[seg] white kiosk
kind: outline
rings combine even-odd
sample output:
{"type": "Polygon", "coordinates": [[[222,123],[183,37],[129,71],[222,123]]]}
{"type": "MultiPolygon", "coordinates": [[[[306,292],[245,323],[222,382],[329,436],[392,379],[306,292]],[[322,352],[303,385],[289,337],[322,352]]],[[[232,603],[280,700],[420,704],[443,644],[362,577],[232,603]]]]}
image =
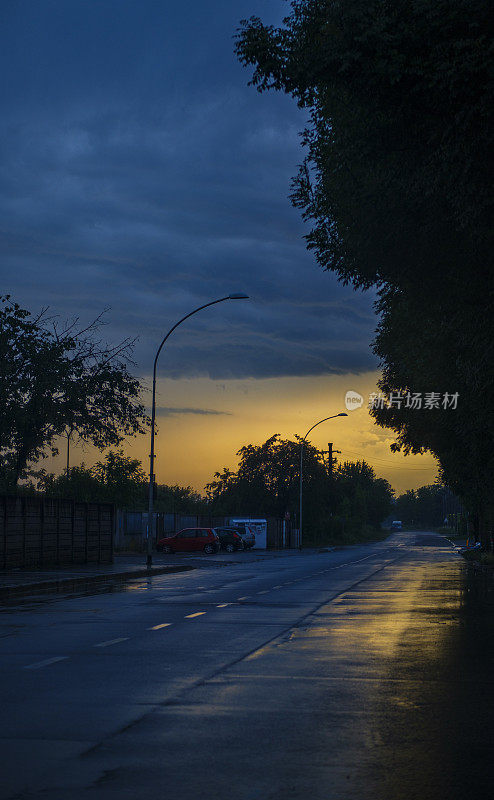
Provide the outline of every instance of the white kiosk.
{"type": "Polygon", "coordinates": [[[255,543],[254,548],[259,549],[266,549],[267,545],[267,519],[237,518],[230,518],[230,525],[234,526],[240,525],[254,534],[255,538],[255,543]]]}

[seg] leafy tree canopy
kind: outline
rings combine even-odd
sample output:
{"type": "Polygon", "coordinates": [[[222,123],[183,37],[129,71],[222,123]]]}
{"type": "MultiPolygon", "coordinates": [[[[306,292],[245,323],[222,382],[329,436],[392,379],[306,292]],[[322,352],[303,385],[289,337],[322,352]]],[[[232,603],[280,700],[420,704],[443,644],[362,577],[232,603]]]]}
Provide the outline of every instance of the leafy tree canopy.
{"type": "Polygon", "coordinates": [[[408,411],[401,407],[376,409],[375,421],[396,431],[396,447],[408,452],[431,451],[440,459],[442,478],[482,517],[487,538],[494,525],[494,497],[491,478],[494,467],[494,428],[488,400],[494,388],[492,357],[494,337],[494,286],[491,183],[493,148],[492,110],[494,106],[492,12],[484,0],[295,0],[281,28],[268,27],[255,17],[243,22],[236,42],[240,62],[254,67],[252,82],[259,90],[274,89],[291,94],[310,117],[301,139],[307,154],[293,183],[292,201],[313,227],[306,238],[320,264],[357,288],[378,287],[381,319],[374,347],[384,369],[380,387],[387,396],[392,392],[459,392],[458,410],[408,411]]]}
{"type": "Polygon", "coordinates": [[[76,321],[62,325],[56,317],[49,317],[45,310],[35,317],[5,295],[0,301],[0,402],[2,406],[0,433],[1,477],[4,489],[12,489],[25,474],[29,464],[35,462],[49,450],[55,455],[57,438],[65,432],[100,449],[120,443],[124,437],[144,432],[149,421],[141,401],[140,381],[129,373],[126,362],[130,358],[133,342],[127,339],[116,346],[105,345],[96,337],[101,324],[101,317],[84,329],[76,321]]]}
{"type": "MultiPolygon", "coordinates": [[[[260,514],[281,517],[288,511],[293,521],[297,521],[299,506],[300,451],[301,438],[296,436],[294,440],[282,439],[277,433],[261,445],[248,445],[237,451],[240,461],[236,472],[224,468],[206,488],[213,514],[235,514],[242,513],[256,516],[260,514]]],[[[304,444],[303,463],[304,528],[312,532],[330,532],[330,516],[335,515],[354,520],[357,528],[367,524],[377,527],[389,512],[393,492],[387,481],[377,478],[372,468],[365,461],[349,462],[330,470],[324,460],[324,454],[309,443],[304,444]]]]}
{"type": "Polygon", "coordinates": [[[337,467],[334,474],[333,502],[336,513],[359,517],[371,526],[377,528],[389,513],[393,491],[389,483],[385,479],[376,477],[374,469],[363,460],[355,462],[345,462],[337,467]]]}
{"type": "MultiPolygon", "coordinates": [[[[281,439],[279,434],[275,434],[262,445],[248,445],[241,448],[236,455],[240,458],[237,472],[233,472],[225,468],[220,472],[215,473],[214,479],[206,488],[207,495],[214,508],[224,509],[226,513],[264,514],[281,517],[288,511],[294,513],[298,504],[300,462],[300,436],[294,441],[281,439]]],[[[327,476],[322,454],[309,444],[304,447],[304,492],[312,492],[325,483],[327,476]]]]}
{"type": "Polygon", "coordinates": [[[461,505],[456,498],[445,485],[437,484],[422,486],[415,490],[409,490],[397,498],[393,514],[405,524],[422,527],[441,527],[450,514],[461,512],[461,505]]]}
{"type": "MultiPolygon", "coordinates": [[[[98,461],[94,466],[88,467],[84,464],[72,468],[59,475],[51,474],[42,469],[30,472],[33,479],[27,490],[44,492],[47,496],[73,499],[79,501],[98,501],[114,503],[118,508],[146,511],[148,501],[148,479],[139,460],[125,455],[122,450],[114,451],[110,450],[102,461],[98,461]]],[[[154,511],[173,513],[205,513],[207,506],[204,498],[190,487],[158,485],[154,511]]]]}
{"type": "Polygon", "coordinates": [[[462,282],[461,270],[465,260],[487,275],[484,258],[492,247],[490,175],[492,171],[492,111],[493,105],[491,13],[484,0],[295,0],[282,28],[266,27],[256,16],[243,23],[237,41],[237,54],[242,63],[254,66],[252,82],[261,91],[272,88],[288,92],[309,112],[310,121],[302,136],[308,154],[294,183],[293,202],[314,225],[307,239],[322,266],[361,287],[384,282],[402,286],[448,274],[448,280],[462,282]]]}

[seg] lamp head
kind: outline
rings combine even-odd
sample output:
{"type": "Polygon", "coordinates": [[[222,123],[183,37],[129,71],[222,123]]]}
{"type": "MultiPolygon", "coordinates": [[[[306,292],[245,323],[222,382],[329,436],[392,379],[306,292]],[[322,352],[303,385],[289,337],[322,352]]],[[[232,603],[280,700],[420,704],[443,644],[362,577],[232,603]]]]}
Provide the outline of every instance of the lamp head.
{"type": "Polygon", "coordinates": [[[228,299],[236,300],[243,299],[249,299],[248,295],[244,293],[233,293],[228,296],[228,299]]]}
{"type": "Polygon", "coordinates": [[[342,412],[337,415],[339,417],[346,417],[349,415],[347,414],[348,413],[342,412]]]}

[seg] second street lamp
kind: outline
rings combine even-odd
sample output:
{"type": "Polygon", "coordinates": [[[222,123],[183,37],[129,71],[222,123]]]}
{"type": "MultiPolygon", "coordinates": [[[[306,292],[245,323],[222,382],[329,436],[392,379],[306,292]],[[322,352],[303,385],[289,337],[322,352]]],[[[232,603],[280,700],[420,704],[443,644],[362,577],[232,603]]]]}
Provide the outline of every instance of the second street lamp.
{"type": "Polygon", "coordinates": [[[303,453],[304,445],[309,434],[313,429],[322,423],[331,419],[339,417],[345,417],[349,415],[344,412],[339,413],[323,419],[313,425],[307,432],[301,441],[300,452],[300,464],[299,487],[299,550],[302,551],[302,518],[303,496],[303,453]]]}
{"type": "Polygon", "coordinates": [[[153,371],[152,405],[151,412],[151,436],[150,459],[149,484],[148,518],[147,527],[147,566],[149,569],[152,565],[153,519],[153,508],[154,468],[154,461],[155,455],[154,451],[155,435],[156,397],[156,379],[157,361],[164,344],[173,331],[182,323],[191,316],[205,308],[227,300],[232,300],[249,299],[249,295],[242,293],[234,293],[229,295],[207,303],[195,309],[186,315],[175,324],[168,332],[163,339],[158,349],[154,360],[153,371]]]}

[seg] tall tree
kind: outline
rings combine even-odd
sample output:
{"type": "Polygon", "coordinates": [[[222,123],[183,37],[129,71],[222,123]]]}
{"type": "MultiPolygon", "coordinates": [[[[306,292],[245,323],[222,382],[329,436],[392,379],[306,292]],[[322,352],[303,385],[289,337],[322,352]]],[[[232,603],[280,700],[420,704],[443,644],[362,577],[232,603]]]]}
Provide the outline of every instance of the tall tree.
{"type": "Polygon", "coordinates": [[[115,346],[106,345],[97,338],[101,317],[86,328],[80,328],[77,320],[62,325],[57,318],[49,317],[46,310],[35,317],[5,296],[0,301],[0,401],[2,408],[0,428],[1,477],[4,489],[12,489],[25,474],[28,466],[45,455],[47,450],[57,453],[56,439],[64,433],[77,435],[79,439],[101,449],[119,444],[124,437],[144,433],[148,420],[141,399],[140,381],[129,373],[126,361],[130,359],[133,342],[128,339],[115,346]]]}
{"type": "Polygon", "coordinates": [[[459,392],[460,402],[455,412],[432,413],[385,407],[375,411],[376,420],[397,432],[396,447],[414,453],[429,449],[440,459],[443,476],[481,518],[486,541],[494,525],[494,495],[492,487],[494,428],[485,398],[493,392],[494,288],[491,187],[493,143],[492,14],[483,0],[295,0],[282,28],[265,27],[257,17],[243,22],[237,43],[237,53],[243,64],[255,66],[252,81],[260,91],[273,88],[289,93],[310,115],[302,140],[308,153],[293,184],[292,201],[313,226],[306,240],[322,266],[358,288],[379,287],[378,310],[382,316],[375,347],[383,366],[382,390],[389,396],[391,392],[459,392]]]}
{"type": "Polygon", "coordinates": [[[337,467],[334,474],[335,484],[333,491],[333,496],[335,500],[334,509],[335,513],[344,513],[347,508],[351,515],[358,518],[361,524],[363,522],[375,528],[379,528],[380,524],[390,512],[393,493],[391,486],[385,479],[376,477],[374,470],[369,464],[362,460],[355,462],[345,462],[337,467]]]}
{"type": "MultiPolygon", "coordinates": [[[[240,459],[237,472],[224,468],[206,488],[213,512],[231,514],[245,513],[256,516],[260,514],[281,517],[288,511],[294,521],[298,517],[301,437],[294,440],[282,439],[276,433],[261,445],[246,445],[237,454],[240,459]]],[[[376,477],[372,468],[363,461],[354,463],[348,462],[329,472],[322,452],[307,442],[304,446],[303,466],[304,528],[311,534],[321,534],[327,537],[332,534],[330,516],[336,514],[352,521],[353,531],[358,535],[366,524],[377,528],[389,512],[392,490],[386,481],[376,477]]]]}
{"type": "Polygon", "coordinates": [[[308,153],[294,182],[293,200],[314,226],[307,239],[323,267],[333,269],[345,280],[363,288],[383,281],[402,286],[407,281],[414,287],[419,276],[429,282],[432,273],[455,280],[474,262],[486,276],[489,272],[483,258],[492,243],[490,173],[492,162],[492,40],[487,36],[493,20],[488,5],[481,0],[296,0],[282,28],[265,27],[257,17],[245,22],[237,40],[237,54],[243,63],[255,67],[252,82],[261,92],[271,88],[287,91],[309,112],[309,122],[302,137],[308,153]]]}
{"type": "Polygon", "coordinates": [[[386,398],[418,394],[422,399],[433,390],[441,399],[437,406],[425,409],[407,408],[405,400],[394,405],[385,403],[371,411],[378,424],[392,428],[396,433],[396,441],[391,448],[409,453],[419,453],[429,449],[439,460],[441,478],[460,498],[470,513],[474,527],[482,536],[486,545],[490,547],[494,518],[494,498],[492,476],[494,469],[494,421],[488,400],[493,390],[492,352],[494,340],[491,320],[483,318],[482,307],[490,302],[481,300],[482,287],[477,283],[478,298],[474,308],[464,304],[466,297],[457,296],[454,309],[442,295],[437,293],[431,297],[389,290],[380,306],[382,314],[375,343],[375,351],[380,358],[383,371],[379,384],[386,398]],[[444,404],[445,394],[451,398],[457,393],[457,401],[444,404]]]}
{"type": "MultiPolygon", "coordinates": [[[[226,468],[221,472],[215,473],[214,479],[206,488],[207,494],[214,510],[221,510],[225,513],[246,513],[255,515],[262,514],[281,517],[288,511],[294,519],[298,510],[300,465],[300,436],[294,440],[285,440],[280,438],[279,434],[275,434],[261,445],[247,445],[238,450],[239,464],[236,473],[226,468]]],[[[319,517],[328,503],[327,488],[327,474],[323,455],[308,442],[304,447],[304,493],[308,515],[307,520],[310,525],[310,517],[319,517]]]]}

